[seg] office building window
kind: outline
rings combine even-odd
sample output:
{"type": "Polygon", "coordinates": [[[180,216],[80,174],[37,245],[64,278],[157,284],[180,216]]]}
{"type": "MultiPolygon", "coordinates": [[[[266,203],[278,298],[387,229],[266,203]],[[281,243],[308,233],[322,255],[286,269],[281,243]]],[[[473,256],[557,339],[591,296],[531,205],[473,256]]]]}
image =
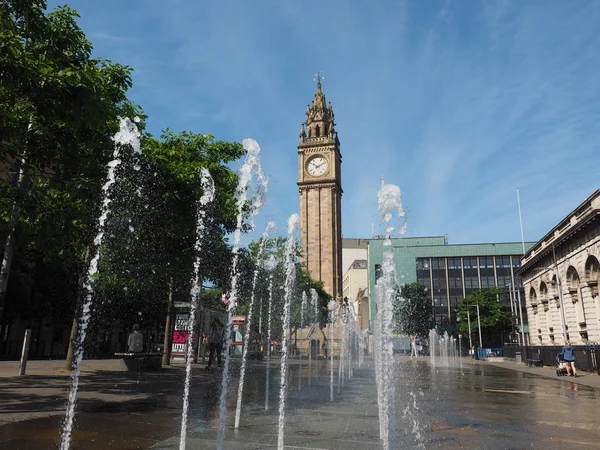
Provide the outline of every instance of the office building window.
{"type": "Polygon", "coordinates": [[[382,272],[381,265],[379,264],[375,264],[375,279],[377,280],[381,277],[383,273],[382,272]]]}
{"type": "Polygon", "coordinates": [[[429,259],[427,258],[417,258],[416,261],[416,268],[418,271],[421,270],[429,270],[429,259]]]}
{"type": "Polygon", "coordinates": [[[448,269],[461,269],[461,259],[459,258],[448,258],[448,269]]]}
{"type": "Polygon", "coordinates": [[[467,269],[476,269],[477,267],[477,258],[473,257],[465,257],[464,260],[464,268],[467,269]]]}
{"type": "Polygon", "coordinates": [[[514,256],[512,257],[513,263],[513,267],[515,268],[519,268],[521,265],[520,261],[520,257],[518,256],[514,256]]]}
{"type": "Polygon", "coordinates": [[[445,289],[446,287],[446,282],[445,277],[442,278],[438,277],[434,277],[433,280],[433,288],[436,289],[445,289]]]}
{"type": "Polygon", "coordinates": [[[487,277],[482,276],[481,279],[481,285],[482,289],[485,289],[493,287],[495,284],[495,282],[494,277],[486,276],[487,277]]]}
{"type": "Polygon", "coordinates": [[[465,277],[464,284],[465,284],[465,288],[470,289],[478,289],[479,287],[479,282],[477,277],[465,277]]]}
{"type": "Polygon", "coordinates": [[[493,263],[493,257],[489,256],[491,257],[480,257],[479,260],[479,267],[482,268],[492,268],[492,270],[494,266],[493,263]]]}
{"type": "Polygon", "coordinates": [[[462,296],[450,296],[450,306],[452,310],[456,309],[458,305],[462,300],[462,296]]]}
{"type": "Polygon", "coordinates": [[[496,259],[496,267],[499,268],[510,268],[510,257],[508,256],[497,256],[496,259]]]}
{"type": "Polygon", "coordinates": [[[445,270],[446,266],[445,265],[445,258],[432,258],[432,269],[434,270],[438,269],[439,270],[445,270]]]}
{"type": "Polygon", "coordinates": [[[462,289],[462,278],[460,277],[454,277],[450,276],[449,279],[449,286],[452,290],[452,288],[458,289],[462,289]]]}

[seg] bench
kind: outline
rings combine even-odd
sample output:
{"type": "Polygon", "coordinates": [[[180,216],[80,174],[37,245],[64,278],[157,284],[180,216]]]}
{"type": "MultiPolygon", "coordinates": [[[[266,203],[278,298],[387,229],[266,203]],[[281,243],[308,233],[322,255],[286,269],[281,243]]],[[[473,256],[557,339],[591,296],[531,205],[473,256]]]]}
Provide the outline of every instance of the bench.
{"type": "Polygon", "coordinates": [[[543,367],[543,363],[542,360],[538,359],[527,359],[527,365],[530,367],[534,367],[532,366],[539,367],[543,367]]]}
{"type": "Polygon", "coordinates": [[[162,353],[139,353],[129,352],[127,353],[115,353],[116,356],[121,358],[121,369],[129,371],[140,371],[145,369],[152,370],[160,369],[162,366],[162,353]]]}

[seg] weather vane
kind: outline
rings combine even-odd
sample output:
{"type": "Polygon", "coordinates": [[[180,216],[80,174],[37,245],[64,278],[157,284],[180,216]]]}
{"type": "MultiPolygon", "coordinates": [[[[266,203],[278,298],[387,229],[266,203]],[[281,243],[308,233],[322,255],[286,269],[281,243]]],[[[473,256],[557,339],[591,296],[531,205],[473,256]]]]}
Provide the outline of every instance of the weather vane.
{"type": "Polygon", "coordinates": [[[315,73],[314,80],[315,82],[316,80],[317,84],[320,84],[323,79],[324,81],[325,77],[322,75],[321,71],[317,71],[319,72],[315,73]]]}

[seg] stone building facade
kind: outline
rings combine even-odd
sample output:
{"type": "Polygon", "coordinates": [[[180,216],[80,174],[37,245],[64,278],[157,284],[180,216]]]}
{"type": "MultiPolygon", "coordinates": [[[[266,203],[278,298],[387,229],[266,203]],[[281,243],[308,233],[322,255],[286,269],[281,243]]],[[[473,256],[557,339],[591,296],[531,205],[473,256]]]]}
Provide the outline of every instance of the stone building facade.
{"type": "Polygon", "coordinates": [[[598,294],[598,282],[600,278],[600,189],[596,191],[573,211],[538,242],[523,256],[520,272],[523,278],[526,296],[526,305],[530,328],[530,337],[531,345],[547,346],[552,345],[563,345],[565,339],[569,339],[571,343],[580,345],[600,341],[600,300],[598,294]]]}
{"type": "Polygon", "coordinates": [[[343,297],[349,299],[349,303],[358,322],[361,329],[368,329],[369,312],[368,297],[366,294],[366,289],[368,286],[368,264],[366,259],[355,260],[344,274],[343,285],[343,297]],[[366,320],[363,319],[366,314],[366,320]]]}
{"type": "Polygon", "coordinates": [[[325,291],[338,301],[342,299],[342,273],[341,188],[341,161],[340,144],[335,128],[334,115],[331,103],[327,104],[319,79],[316,92],[311,105],[307,106],[306,121],[302,124],[298,149],[298,183],[300,198],[300,216],[301,238],[304,262],[313,279],[323,281],[325,291]]]}

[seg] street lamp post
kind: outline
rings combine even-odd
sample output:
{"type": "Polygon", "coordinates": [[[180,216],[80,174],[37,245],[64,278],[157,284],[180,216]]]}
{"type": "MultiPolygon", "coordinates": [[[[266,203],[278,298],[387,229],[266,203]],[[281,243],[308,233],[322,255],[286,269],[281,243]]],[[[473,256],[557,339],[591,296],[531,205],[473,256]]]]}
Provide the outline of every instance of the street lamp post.
{"type": "MultiPolygon", "coordinates": [[[[552,244],[553,257],[554,267],[556,279],[556,283],[558,291],[560,304],[561,314],[561,320],[563,333],[563,342],[566,342],[568,338],[568,334],[566,329],[566,325],[564,313],[564,308],[562,292],[562,288],[559,275],[556,257],[554,244],[552,244]]],[[[555,284],[552,281],[551,284],[555,284]]]]}
{"type": "Polygon", "coordinates": [[[471,326],[469,309],[467,303],[467,317],[468,321],[469,337],[469,348],[472,352],[473,349],[471,331],[471,326]]]}
{"type": "Polygon", "coordinates": [[[479,335],[479,348],[482,348],[482,334],[481,329],[480,314],[478,302],[476,305],[471,305],[467,303],[467,314],[469,333],[469,341],[470,349],[474,348],[473,347],[472,345],[471,328],[470,315],[469,308],[472,306],[476,306],[477,312],[478,329],[479,335]]]}
{"type": "Polygon", "coordinates": [[[518,314],[519,322],[519,326],[521,334],[521,345],[524,349],[525,345],[524,329],[523,324],[522,307],[520,289],[514,285],[510,284],[509,287],[509,291],[511,294],[511,303],[515,301],[519,302],[517,307],[519,311],[519,316],[518,314]]]}
{"type": "Polygon", "coordinates": [[[510,283],[507,287],[508,287],[509,295],[511,310],[512,317],[511,318],[511,324],[512,328],[511,339],[514,339],[515,331],[514,314],[515,314],[514,310],[512,286],[510,283]]]}
{"type": "Polygon", "coordinates": [[[517,291],[518,305],[520,321],[521,335],[521,339],[523,348],[525,349],[526,341],[525,343],[524,329],[523,324],[522,305],[521,300],[520,287],[517,286],[517,291]]]}
{"type": "Polygon", "coordinates": [[[482,345],[482,336],[481,329],[480,316],[479,305],[478,303],[476,304],[477,310],[478,323],[479,333],[479,348],[483,348],[482,345]]]}

